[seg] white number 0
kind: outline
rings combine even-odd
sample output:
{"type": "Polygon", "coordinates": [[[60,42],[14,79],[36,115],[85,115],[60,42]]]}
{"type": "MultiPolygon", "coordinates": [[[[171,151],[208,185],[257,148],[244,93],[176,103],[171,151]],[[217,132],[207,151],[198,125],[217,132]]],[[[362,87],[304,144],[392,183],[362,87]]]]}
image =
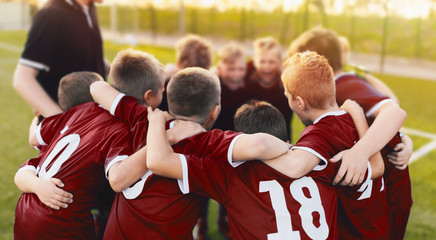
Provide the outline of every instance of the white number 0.
{"type": "Polygon", "coordinates": [[[80,142],[80,136],[77,134],[71,134],[62,138],[56,145],[45,160],[38,172],[38,176],[43,179],[48,179],[53,177],[59,170],[62,165],[72,154],[77,148],[80,142]],[[62,152],[55,161],[50,168],[47,172],[47,167],[51,162],[62,150],[62,152]]]}
{"type": "MultiPolygon", "coordinates": [[[[318,188],[313,179],[309,177],[303,177],[293,182],[290,186],[290,191],[295,200],[299,202],[301,206],[298,212],[301,218],[302,227],[308,236],[313,239],[326,239],[329,233],[329,229],[327,223],[318,188]],[[316,227],[313,223],[313,212],[318,212],[320,216],[319,219],[320,226],[316,227]],[[303,188],[308,188],[311,198],[306,197],[303,192],[303,188]]],[[[268,234],[268,240],[295,239],[300,239],[300,235],[299,231],[293,231],[291,217],[287,208],[283,189],[279,183],[275,180],[268,181],[261,181],[259,184],[259,192],[269,192],[273,208],[276,216],[277,232],[268,234]]]]}

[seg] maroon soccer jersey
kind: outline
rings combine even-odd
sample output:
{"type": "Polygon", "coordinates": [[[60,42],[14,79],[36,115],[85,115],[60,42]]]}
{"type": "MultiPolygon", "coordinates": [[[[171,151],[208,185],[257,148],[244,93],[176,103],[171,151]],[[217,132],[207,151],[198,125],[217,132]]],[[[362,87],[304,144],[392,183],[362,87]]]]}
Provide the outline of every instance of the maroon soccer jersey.
{"type": "Polygon", "coordinates": [[[96,200],[96,195],[108,184],[105,178],[105,171],[114,163],[122,160],[132,153],[131,138],[127,125],[113,117],[106,111],[93,102],[83,104],[72,108],[64,113],[47,118],[36,128],[39,143],[43,146],[40,153],[36,158],[28,160],[21,166],[19,171],[25,169],[33,169],[39,178],[48,179],[53,177],[61,180],[65,185],[64,190],[73,194],[74,201],[66,209],[54,210],[44,205],[35,194],[26,193],[22,194],[17,203],[14,230],[15,239],[95,239],[94,221],[91,212],[96,200]]]}
{"type": "MultiPolygon", "coordinates": [[[[192,231],[198,219],[199,207],[199,196],[194,194],[183,194],[176,180],[155,175],[149,170],[138,182],[116,195],[109,219],[104,238],[111,239],[192,239],[192,231]]],[[[201,156],[214,156],[226,159],[229,153],[231,157],[232,141],[240,134],[233,132],[224,132],[219,130],[208,131],[183,140],[173,147],[175,151],[188,154],[195,154],[201,156]]],[[[145,107],[139,105],[132,97],[121,97],[111,109],[114,114],[128,121],[135,137],[134,141],[137,146],[144,146],[146,138],[147,112],[145,107]]]]}
{"type": "MultiPolygon", "coordinates": [[[[381,152],[385,165],[385,172],[383,176],[385,180],[385,184],[388,212],[400,212],[408,215],[413,202],[412,200],[410,179],[408,167],[404,170],[399,170],[387,160],[387,155],[392,152],[395,145],[401,142],[401,138],[397,134],[381,152]]],[[[374,118],[373,115],[385,102],[390,101],[387,96],[384,96],[365,81],[356,75],[351,73],[344,73],[335,77],[336,83],[336,96],[338,105],[340,105],[347,99],[352,99],[359,103],[363,108],[370,124],[374,118]]],[[[395,226],[397,219],[388,219],[395,226]]],[[[394,229],[390,229],[389,232],[395,231],[394,229]]],[[[405,231],[405,228],[400,231],[405,231]]]]}
{"type": "MultiPolygon", "coordinates": [[[[336,190],[338,194],[338,233],[340,239],[387,239],[387,227],[386,192],[384,189],[382,177],[371,181],[371,172],[369,167],[368,176],[363,184],[357,187],[348,187],[336,186],[336,190]]],[[[324,115],[317,119],[314,124],[305,128],[300,139],[294,147],[295,148],[303,147],[312,150],[325,158],[326,162],[329,159],[324,156],[330,157],[343,150],[351,148],[359,138],[353,122],[349,114],[345,114],[344,110],[324,115]]]]}
{"type": "MultiPolygon", "coordinates": [[[[341,210],[336,217],[336,191],[339,195],[341,203],[346,203],[344,210],[356,212],[356,208],[365,207],[366,212],[348,220],[353,220],[353,225],[356,224],[359,231],[363,231],[360,222],[371,222],[370,214],[379,211],[373,207],[380,202],[385,203],[384,193],[379,193],[379,189],[370,191],[374,196],[381,196],[381,200],[372,196],[366,196],[362,197],[361,190],[371,183],[369,171],[366,182],[361,186],[339,190],[335,190],[331,184],[339,167],[339,163],[330,163],[326,161],[339,152],[352,147],[358,139],[358,135],[351,117],[343,111],[329,113],[319,118],[315,123],[304,130],[300,139],[293,148],[308,151],[322,160],[320,164],[311,172],[301,179],[290,179],[259,162],[248,162],[234,169],[224,159],[202,158],[189,156],[184,160],[185,156],[181,157],[182,165],[186,166],[186,175],[181,183],[189,182],[189,188],[185,186],[185,191],[189,190],[215,199],[227,207],[232,235],[235,239],[265,239],[275,236],[279,239],[311,239],[315,238],[326,239],[337,239],[341,234],[341,228],[336,226],[336,218],[343,219],[349,217],[341,210]],[[352,205],[359,201],[365,202],[356,206],[352,205]]],[[[386,220],[386,212],[383,219],[386,220]]]]}
{"type": "Polygon", "coordinates": [[[322,171],[313,171],[306,176],[299,179],[292,179],[285,176],[262,163],[257,161],[246,162],[235,168],[230,165],[228,159],[216,158],[201,158],[190,156],[181,156],[182,164],[186,166],[184,170],[184,179],[180,181],[185,193],[189,191],[207,196],[216,200],[225,206],[228,214],[230,230],[234,239],[337,239],[336,221],[337,199],[335,191],[329,183],[331,179],[327,172],[334,177],[335,166],[330,165],[322,171]]]}

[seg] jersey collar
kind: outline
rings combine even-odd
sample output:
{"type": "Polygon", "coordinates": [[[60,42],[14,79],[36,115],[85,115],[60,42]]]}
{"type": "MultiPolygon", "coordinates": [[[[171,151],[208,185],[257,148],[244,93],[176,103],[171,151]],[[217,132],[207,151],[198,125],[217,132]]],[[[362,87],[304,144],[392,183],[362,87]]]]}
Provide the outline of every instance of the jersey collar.
{"type": "Polygon", "coordinates": [[[341,77],[346,76],[353,75],[357,75],[353,72],[343,72],[339,74],[334,77],[335,81],[339,80],[341,77]]]}
{"type": "Polygon", "coordinates": [[[333,111],[325,113],[318,117],[313,123],[314,124],[315,124],[321,120],[323,118],[329,116],[339,116],[347,113],[347,112],[343,110],[338,110],[340,111],[333,111]]]}

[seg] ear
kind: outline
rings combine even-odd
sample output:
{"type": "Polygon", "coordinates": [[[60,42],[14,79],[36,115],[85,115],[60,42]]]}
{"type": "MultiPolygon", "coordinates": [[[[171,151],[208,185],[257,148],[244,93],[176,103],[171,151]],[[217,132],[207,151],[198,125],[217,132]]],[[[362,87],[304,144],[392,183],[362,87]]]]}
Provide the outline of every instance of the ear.
{"type": "Polygon", "coordinates": [[[303,111],[306,110],[306,106],[307,107],[305,102],[304,99],[299,96],[297,96],[296,99],[298,108],[303,111]]]}
{"type": "Polygon", "coordinates": [[[143,100],[145,105],[149,106],[151,100],[154,95],[153,91],[150,89],[146,91],[143,96],[143,100]]]}
{"type": "Polygon", "coordinates": [[[218,117],[221,110],[221,106],[222,105],[218,104],[214,106],[210,113],[210,115],[213,120],[216,120],[218,117]]]}

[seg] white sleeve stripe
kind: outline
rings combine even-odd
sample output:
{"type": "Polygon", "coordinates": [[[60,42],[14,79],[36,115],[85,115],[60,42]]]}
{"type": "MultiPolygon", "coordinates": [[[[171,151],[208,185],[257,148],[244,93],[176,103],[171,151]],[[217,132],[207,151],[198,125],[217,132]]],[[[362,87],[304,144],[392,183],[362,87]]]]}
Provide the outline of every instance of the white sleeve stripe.
{"type": "Polygon", "coordinates": [[[121,155],[114,158],[114,159],[110,161],[108,165],[106,166],[105,171],[106,178],[108,179],[108,173],[110,168],[116,163],[122,161],[128,157],[127,155],[121,155]]]}
{"type": "Polygon", "coordinates": [[[390,99],[386,99],[384,100],[383,100],[374,105],[371,109],[366,112],[365,116],[368,117],[372,117],[376,111],[378,111],[379,108],[383,105],[394,100],[390,99]]]}
{"type": "Polygon", "coordinates": [[[180,189],[183,194],[188,194],[190,191],[189,186],[189,182],[188,169],[186,157],[182,154],[178,154],[180,158],[180,161],[182,165],[182,169],[183,173],[182,179],[178,179],[178,184],[180,189]]]}
{"type": "Polygon", "coordinates": [[[293,146],[291,149],[300,149],[308,152],[313,154],[325,163],[325,165],[324,165],[319,164],[312,169],[315,171],[319,171],[324,169],[328,165],[328,161],[320,154],[314,150],[310,148],[306,147],[293,146]]]}
{"type": "Polygon", "coordinates": [[[115,99],[112,104],[110,108],[110,113],[115,116],[115,112],[118,105],[122,98],[123,97],[126,95],[122,93],[120,93],[115,99]]]}
{"type": "Polygon", "coordinates": [[[42,138],[41,133],[41,126],[43,122],[42,122],[36,126],[34,132],[35,130],[35,134],[37,139],[40,146],[42,146],[46,145],[46,144],[42,138]]]}
{"type": "Polygon", "coordinates": [[[35,172],[36,174],[36,169],[35,167],[30,165],[25,165],[27,166],[24,166],[18,169],[17,173],[24,170],[31,170],[35,172]]]}
{"type": "Polygon", "coordinates": [[[19,63],[27,66],[30,67],[40,70],[44,70],[44,71],[48,72],[50,71],[50,67],[44,64],[27,59],[21,58],[19,59],[19,63]]]}
{"type": "Polygon", "coordinates": [[[232,140],[228,150],[227,158],[230,165],[235,168],[244,163],[246,161],[242,161],[234,162],[232,158],[235,142],[242,136],[246,134],[241,134],[233,138],[233,140],[232,140]]]}

